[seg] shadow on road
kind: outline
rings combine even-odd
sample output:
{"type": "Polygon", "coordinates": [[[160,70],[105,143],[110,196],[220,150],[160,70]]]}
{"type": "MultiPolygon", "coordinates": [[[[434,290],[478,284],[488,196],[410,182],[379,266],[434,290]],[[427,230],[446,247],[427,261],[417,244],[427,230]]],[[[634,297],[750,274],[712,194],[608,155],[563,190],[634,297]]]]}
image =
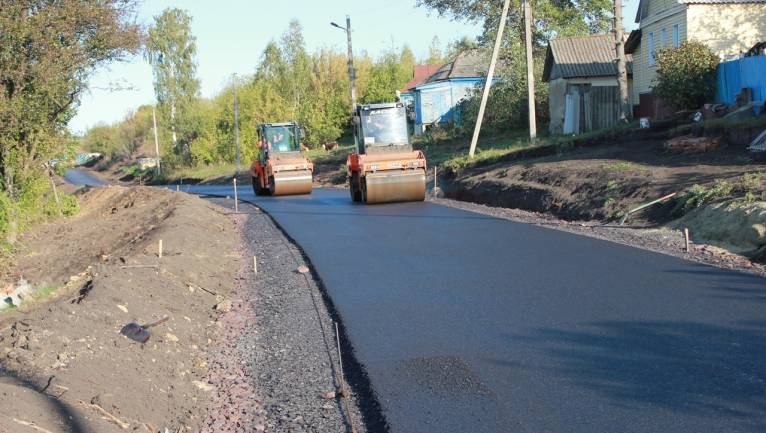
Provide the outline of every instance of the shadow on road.
{"type": "Polygon", "coordinates": [[[616,404],[630,407],[638,404],[659,407],[670,411],[703,416],[732,418],[756,427],[756,431],[765,431],[766,426],[766,321],[735,322],[735,328],[690,322],[662,321],[647,322],[637,321],[614,321],[596,322],[584,326],[585,330],[540,329],[529,335],[511,337],[541,348],[552,361],[543,368],[577,385],[603,395],[616,404]]]}

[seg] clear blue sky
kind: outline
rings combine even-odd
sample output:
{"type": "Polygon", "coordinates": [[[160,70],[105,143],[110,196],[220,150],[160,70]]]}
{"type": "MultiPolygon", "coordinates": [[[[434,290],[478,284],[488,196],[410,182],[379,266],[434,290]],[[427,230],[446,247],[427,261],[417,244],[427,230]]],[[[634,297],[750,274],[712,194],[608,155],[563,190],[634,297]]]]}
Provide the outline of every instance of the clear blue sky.
{"type": "MultiPolygon", "coordinates": [[[[454,22],[415,6],[415,0],[386,0],[370,1],[348,0],[290,0],[274,1],[252,0],[144,0],[139,11],[139,22],[149,26],[153,17],[169,6],[186,9],[193,17],[193,32],[197,38],[198,52],[198,73],[202,86],[202,96],[209,97],[215,95],[228,81],[233,73],[244,75],[253,73],[263,48],[272,39],[276,39],[283,33],[291,19],[298,19],[304,27],[304,36],[310,51],[323,47],[345,50],[346,44],[344,31],[329,26],[332,20],[344,26],[346,14],[351,15],[355,52],[366,50],[372,57],[393,46],[408,44],[419,58],[425,58],[433,36],[438,36],[443,45],[462,36],[476,36],[480,31],[479,26],[468,23],[454,22]]],[[[140,105],[154,103],[151,67],[139,56],[126,62],[115,63],[101,69],[90,81],[91,91],[84,95],[77,115],[70,123],[70,129],[76,133],[102,122],[115,122],[140,105]],[[111,82],[132,90],[106,91],[111,82]]],[[[625,4],[625,27],[632,30],[638,0],[627,0],[625,4]]]]}

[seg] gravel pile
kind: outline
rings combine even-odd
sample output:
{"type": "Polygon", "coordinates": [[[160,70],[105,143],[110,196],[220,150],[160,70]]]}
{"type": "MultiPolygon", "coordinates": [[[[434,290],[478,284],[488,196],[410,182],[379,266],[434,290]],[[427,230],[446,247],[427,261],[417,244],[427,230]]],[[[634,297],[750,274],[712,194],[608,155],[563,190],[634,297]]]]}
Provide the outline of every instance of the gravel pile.
{"type": "MultiPolygon", "coordinates": [[[[239,323],[235,345],[236,357],[244,363],[242,374],[252,385],[252,399],[257,395],[251,421],[253,425],[248,431],[285,432],[366,432],[355,394],[346,402],[340,395],[340,382],[334,323],[324,303],[321,292],[310,273],[298,273],[299,267],[308,267],[298,249],[285,237],[268,216],[249,205],[242,205],[240,211],[252,212],[250,216],[236,215],[235,219],[245,242],[242,253],[249,271],[243,277],[239,295],[243,300],[239,307],[234,303],[233,310],[239,309],[246,316],[253,311],[253,322],[239,323]],[[252,256],[257,256],[257,276],[252,273],[252,256]]],[[[234,378],[234,384],[240,383],[240,378],[234,378]]],[[[247,394],[248,390],[240,390],[240,394],[247,394]]],[[[236,367],[230,374],[238,374],[236,367]]]]}
{"type": "Polygon", "coordinates": [[[537,225],[606,240],[674,256],[713,266],[756,274],[766,277],[766,266],[752,262],[746,257],[709,245],[692,243],[689,253],[685,251],[685,242],[683,232],[668,228],[635,228],[613,224],[607,225],[596,222],[577,222],[565,221],[550,215],[516,209],[492,207],[474,203],[441,198],[430,197],[429,200],[436,203],[513,221],[537,225]]]}

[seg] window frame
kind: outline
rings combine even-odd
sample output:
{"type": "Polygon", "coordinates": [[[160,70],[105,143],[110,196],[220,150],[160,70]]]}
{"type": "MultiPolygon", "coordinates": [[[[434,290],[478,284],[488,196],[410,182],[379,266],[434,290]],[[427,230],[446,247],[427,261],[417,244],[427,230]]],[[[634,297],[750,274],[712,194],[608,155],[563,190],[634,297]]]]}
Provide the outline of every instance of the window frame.
{"type": "Polygon", "coordinates": [[[674,24],[672,27],[672,43],[674,48],[679,48],[680,46],[680,29],[679,24],[674,24]]]}
{"type": "Polygon", "coordinates": [[[655,55],[654,38],[654,32],[649,32],[647,36],[647,63],[650,67],[655,65],[655,60],[654,53],[655,55]]]}

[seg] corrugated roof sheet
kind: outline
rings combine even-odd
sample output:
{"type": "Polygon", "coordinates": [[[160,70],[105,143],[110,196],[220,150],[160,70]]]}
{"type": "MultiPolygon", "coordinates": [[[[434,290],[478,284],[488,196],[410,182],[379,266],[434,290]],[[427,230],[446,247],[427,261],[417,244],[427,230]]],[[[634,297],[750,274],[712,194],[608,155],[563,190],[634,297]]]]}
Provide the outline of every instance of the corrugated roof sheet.
{"type": "Polygon", "coordinates": [[[455,78],[465,78],[486,77],[489,67],[489,59],[485,58],[479,50],[467,50],[457,55],[456,59],[444,65],[426,80],[423,84],[455,78]]]}
{"type": "MultiPolygon", "coordinates": [[[[549,80],[554,64],[558,65],[562,78],[589,77],[615,76],[617,72],[615,59],[616,59],[614,36],[610,34],[604,34],[551,39],[549,43],[544,70],[544,79],[549,80]]],[[[632,74],[632,56],[626,55],[628,73],[632,74]]]]}
{"type": "Polygon", "coordinates": [[[403,87],[403,93],[413,88],[422,83],[441,68],[444,65],[414,65],[413,78],[403,87]]]}

